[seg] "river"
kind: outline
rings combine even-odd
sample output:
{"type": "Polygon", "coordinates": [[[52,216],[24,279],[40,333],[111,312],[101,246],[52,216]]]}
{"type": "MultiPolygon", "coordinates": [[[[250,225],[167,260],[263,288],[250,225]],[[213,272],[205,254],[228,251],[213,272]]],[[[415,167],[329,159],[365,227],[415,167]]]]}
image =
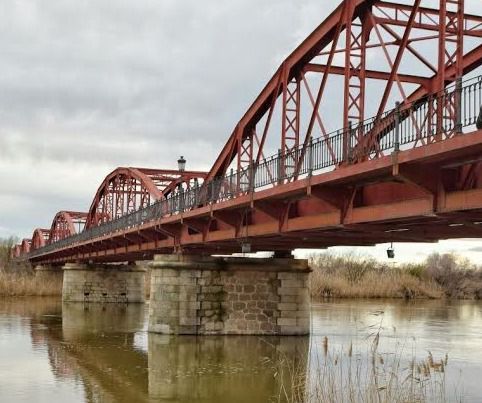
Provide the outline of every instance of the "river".
{"type": "Polygon", "coordinates": [[[482,302],[452,301],[340,300],[314,303],[312,311],[312,333],[310,337],[192,336],[173,337],[151,334],[146,331],[147,305],[113,306],[73,304],[64,305],[57,299],[35,298],[0,300],[0,402],[242,402],[247,403],[294,400],[316,401],[328,389],[343,385],[348,381],[348,386],[329,392],[333,400],[339,401],[347,390],[366,378],[374,361],[385,373],[377,377],[377,393],[384,393],[387,374],[398,371],[405,376],[408,370],[430,392],[425,395],[428,401],[450,401],[482,402],[482,302]],[[433,368],[425,376],[422,361],[431,363],[433,368]],[[433,392],[434,387],[442,390],[433,392]]]}

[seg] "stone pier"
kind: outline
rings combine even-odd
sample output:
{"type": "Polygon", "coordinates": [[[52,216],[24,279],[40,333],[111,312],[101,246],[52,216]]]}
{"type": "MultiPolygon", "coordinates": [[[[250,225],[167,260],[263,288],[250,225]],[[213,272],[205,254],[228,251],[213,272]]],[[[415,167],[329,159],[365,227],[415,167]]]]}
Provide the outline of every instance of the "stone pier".
{"type": "Polygon", "coordinates": [[[150,332],[166,334],[180,334],[219,335],[223,334],[254,335],[307,335],[310,330],[310,312],[309,269],[307,260],[297,260],[290,258],[269,258],[265,259],[228,257],[222,258],[174,255],[157,255],[149,265],[151,269],[151,287],[148,328],[150,332]]]}
{"type": "Polygon", "coordinates": [[[61,266],[40,265],[34,266],[35,277],[41,281],[54,282],[62,282],[63,276],[63,271],[61,266]]]}
{"type": "Polygon", "coordinates": [[[141,303],[145,301],[145,269],[134,264],[84,264],[68,263],[63,268],[64,275],[63,284],[63,302],[120,303],[141,303]]]}

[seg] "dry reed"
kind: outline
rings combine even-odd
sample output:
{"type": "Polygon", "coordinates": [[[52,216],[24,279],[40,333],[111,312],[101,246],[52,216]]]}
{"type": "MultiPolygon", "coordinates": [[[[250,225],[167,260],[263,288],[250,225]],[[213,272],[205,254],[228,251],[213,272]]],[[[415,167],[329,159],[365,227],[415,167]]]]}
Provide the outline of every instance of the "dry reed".
{"type": "Polygon", "coordinates": [[[7,272],[0,271],[0,297],[38,296],[61,296],[62,292],[62,278],[48,277],[49,276],[36,277],[34,274],[22,272],[21,273],[7,272]]]}
{"type": "Polygon", "coordinates": [[[365,298],[440,298],[444,296],[443,287],[431,278],[425,278],[421,276],[421,270],[419,266],[411,265],[399,268],[384,266],[373,259],[354,255],[335,255],[327,253],[311,257],[311,262],[313,269],[311,283],[312,295],[316,297],[365,298]]]}
{"type": "Polygon", "coordinates": [[[328,348],[328,341],[326,337],[322,340],[322,348],[310,345],[311,352],[307,360],[292,359],[281,353],[276,362],[271,362],[276,372],[279,384],[279,391],[271,402],[309,403],[322,402],[356,402],[379,403],[436,402],[460,401],[460,396],[453,396],[456,390],[447,393],[448,385],[445,372],[448,361],[447,355],[444,359],[435,359],[430,352],[423,361],[417,361],[415,357],[405,357],[403,348],[399,347],[397,351],[390,353],[381,353],[378,349],[380,334],[376,333],[367,346],[365,353],[353,352],[352,344],[346,349],[337,350],[328,348]]]}

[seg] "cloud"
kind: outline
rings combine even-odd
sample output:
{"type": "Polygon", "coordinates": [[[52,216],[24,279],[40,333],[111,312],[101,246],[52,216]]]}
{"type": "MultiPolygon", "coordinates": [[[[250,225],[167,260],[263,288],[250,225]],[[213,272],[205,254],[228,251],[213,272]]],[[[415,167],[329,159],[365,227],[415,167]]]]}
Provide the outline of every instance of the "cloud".
{"type": "Polygon", "coordinates": [[[0,236],[15,234],[23,237],[30,236],[34,227],[48,227],[56,212],[66,208],[86,211],[97,188],[107,173],[117,166],[138,166],[173,168],[179,155],[186,155],[189,168],[208,170],[239,119],[283,59],[337,4],[327,8],[312,0],[296,2],[268,0],[262,2],[247,0],[224,3],[217,1],[133,1],[91,0],[83,2],[63,0],[21,2],[6,0],[0,3],[0,164],[0,236]]]}

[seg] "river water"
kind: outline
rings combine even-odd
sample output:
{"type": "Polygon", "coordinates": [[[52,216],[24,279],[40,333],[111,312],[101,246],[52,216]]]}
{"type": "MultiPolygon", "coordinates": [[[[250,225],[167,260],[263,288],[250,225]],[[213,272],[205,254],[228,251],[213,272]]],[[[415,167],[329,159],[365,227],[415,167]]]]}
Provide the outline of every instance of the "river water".
{"type": "MultiPolygon", "coordinates": [[[[32,299],[0,300],[0,402],[245,402],[249,403],[294,400],[301,396],[310,401],[321,400],[318,388],[328,389],[344,382],[354,374],[361,378],[369,372],[371,356],[389,373],[409,371],[431,355],[435,370],[427,388],[439,385],[443,392],[426,395],[428,400],[482,402],[482,303],[470,301],[421,301],[409,302],[389,300],[344,300],[314,303],[312,313],[312,335],[308,337],[258,337],[238,336],[172,337],[146,333],[147,305],[113,306],[73,304],[65,305],[55,299],[32,299]],[[321,385],[317,379],[334,368],[334,372],[321,385]],[[349,362],[354,373],[347,373],[343,363],[349,362]]],[[[341,402],[343,392],[333,391],[330,397],[341,402]]],[[[386,388],[377,384],[382,391],[386,388]]]]}

